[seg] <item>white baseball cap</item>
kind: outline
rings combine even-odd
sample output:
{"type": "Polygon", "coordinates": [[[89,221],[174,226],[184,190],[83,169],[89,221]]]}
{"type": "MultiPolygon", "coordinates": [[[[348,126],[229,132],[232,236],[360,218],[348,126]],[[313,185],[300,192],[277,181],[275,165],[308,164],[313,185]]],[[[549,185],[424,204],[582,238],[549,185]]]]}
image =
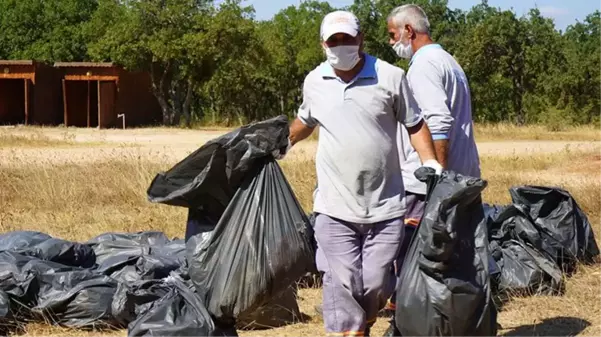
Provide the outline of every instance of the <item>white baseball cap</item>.
{"type": "Polygon", "coordinates": [[[346,11],[335,11],[326,15],[323,20],[321,26],[321,37],[324,42],[333,35],[337,33],[344,33],[356,37],[360,30],[359,20],[355,15],[350,12],[346,11]]]}

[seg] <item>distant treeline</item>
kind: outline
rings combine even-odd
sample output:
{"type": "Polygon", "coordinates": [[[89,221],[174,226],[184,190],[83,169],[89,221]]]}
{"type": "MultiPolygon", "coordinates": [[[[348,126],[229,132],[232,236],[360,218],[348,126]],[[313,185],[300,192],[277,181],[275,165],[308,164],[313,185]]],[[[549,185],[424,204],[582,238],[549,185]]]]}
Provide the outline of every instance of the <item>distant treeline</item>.
{"type": "MultiPolygon", "coordinates": [[[[283,9],[268,21],[256,21],[253,8],[243,6],[240,1],[228,1],[177,0],[0,0],[0,59],[32,59],[42,61],[112,61],[129,69],[149,71],[153,79],[153,91],[162,107],[165,124],[219,123],[238,124],[282,114],[293,116],[301,100],[301,88],[304,76],[325,58],[319,43],[319,25],[324,15],[334,9],[327,2],[309,1],[283,9]]],[[[491,7],[485,1],[467,11],[449,8],[444,0],[415,0],[429,15],[433,38],[456,57],[468,75],[473,97],[474,119],[479,122],[545,123],[552,125],[584,124],[599,121],[601,90],[600,67],[600,11],[592,13],[583,21],[572,24],[564,32],[557,30],[552,20],[542,16],[539,10],[533,9],[521,18],[511,11],[491,7]]],[[[385,19],[393,7],[410,2],[397,0],[356,0],[349,9],[359,17],[366,37],[365,51],[407,69],[407,62],[397,58],[388,43],[385,19]]]]}

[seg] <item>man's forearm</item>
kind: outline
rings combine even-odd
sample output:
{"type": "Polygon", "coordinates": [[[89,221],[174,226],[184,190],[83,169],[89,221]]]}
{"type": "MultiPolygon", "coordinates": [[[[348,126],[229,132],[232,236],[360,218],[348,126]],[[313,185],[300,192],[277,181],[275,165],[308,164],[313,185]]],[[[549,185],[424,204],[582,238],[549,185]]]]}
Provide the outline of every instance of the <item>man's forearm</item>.
{"type": "Polygon", "coordinates": [[[435,140],[434,143],[434,147],[437,161],[441,164],[442,167],[446,169],[447,167],[448,144],[448,140],[444,139],[445,140],[435,140]]]}
{"type": "Polygon", "coordinates": [[[292,123],[290,127],[290,137],[289,135],[291,146],[292,146],[310,136],[315,129],[307,126],[298,119],[295,119],[292,123]]]}
{"type": "Polygon", "coordinates": [[[426,123],[422,121],[417,125],[413,127],[407,129],[410,136],[411,143],[414,148],[418,154],[422,163],[428,160],[436,159],[436,154],[431,134],[428,127],[426,123]]]}

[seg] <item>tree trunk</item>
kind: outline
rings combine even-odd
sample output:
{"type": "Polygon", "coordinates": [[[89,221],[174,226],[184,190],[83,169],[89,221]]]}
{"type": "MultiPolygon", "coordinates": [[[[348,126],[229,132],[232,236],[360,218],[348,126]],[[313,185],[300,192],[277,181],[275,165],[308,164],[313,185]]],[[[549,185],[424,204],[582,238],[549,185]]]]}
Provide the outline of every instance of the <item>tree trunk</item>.
{"type": "Polygon", "coordinates": [[[513,103],[514,109],[516,116],[516,121],[515,121],[517,125],[523,125],[525,122],[525,118],[523,108],[524,86],[524,63],[523,50],[518,55],[517,60],[516,71],[513,77],[513,88],[514,96],[513,103]]]}
{"type": "Polygon", "coordinates": [[[170,110],[167,104],[164,99],[159,99],[159,104],[161,107],[163,119],[163,124],[166,125],[170,125],[170,114],[169,110],[170,110]]]}
{"type": "Polygon", "coordinates": [[[163,119],[163,124],[168,125],[172,125],[171,122],[171,109],[166,98],[164,93],[160,90],[154,90],[155,85],[153,83],[153,92],[161,108],[163,119]]]}
{"type": "Polygon", "coordinates": [[[189,81],[187,86],[187,90],[185,98],[182,109],[186,127],[189,128],[191,127],[191,113],[190,108],[193,90],[192,91],[193,87],[190,81],[189,81]]]}
{"type": "Polygon", "coordinates": [[[161,108],[163,120],[163,125],[172,125],[172,110],[166,98],[165,87],[165,81],[169,74],[170,64],[168,63],[164,68],[160,78],[157,85],[157,76],[155,67],[155,63],[151,63],[151,83],[152,91],[158,102],[161,108]]]}
{"type": "Polygon", "coordinates": [[[172,124],[170,125],[176,126],[180,124],[181,116],[181,110],[177,109],[172,109],[172,124]]]}

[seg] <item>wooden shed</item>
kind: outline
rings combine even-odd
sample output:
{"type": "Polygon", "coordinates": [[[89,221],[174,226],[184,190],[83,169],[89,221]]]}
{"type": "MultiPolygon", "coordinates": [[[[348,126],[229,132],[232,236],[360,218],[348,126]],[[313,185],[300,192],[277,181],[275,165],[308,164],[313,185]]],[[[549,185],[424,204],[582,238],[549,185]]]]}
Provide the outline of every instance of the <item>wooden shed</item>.
{"type": "Polygon", "coordinates": [[[62,98],[64,113],[64,126],[109,128],[122,127],[122,120],[118,116],[124,114],[126,127],[152,125],[161,122],[161,110],[157,100],[151,91],[151,81],[148,73],[138,72],[129,72],[111,63],[69,62],[57,62],[54,66],[62,71],[62,98]]]}
{"type": "Polygon", "coordinates": [[[29,60],[0,60],[0,124],[6,125],[23,124],[41,124],[52,125],[59,124],[62,119],[60,76],[57,69],[48,65],[29,60]]]}

